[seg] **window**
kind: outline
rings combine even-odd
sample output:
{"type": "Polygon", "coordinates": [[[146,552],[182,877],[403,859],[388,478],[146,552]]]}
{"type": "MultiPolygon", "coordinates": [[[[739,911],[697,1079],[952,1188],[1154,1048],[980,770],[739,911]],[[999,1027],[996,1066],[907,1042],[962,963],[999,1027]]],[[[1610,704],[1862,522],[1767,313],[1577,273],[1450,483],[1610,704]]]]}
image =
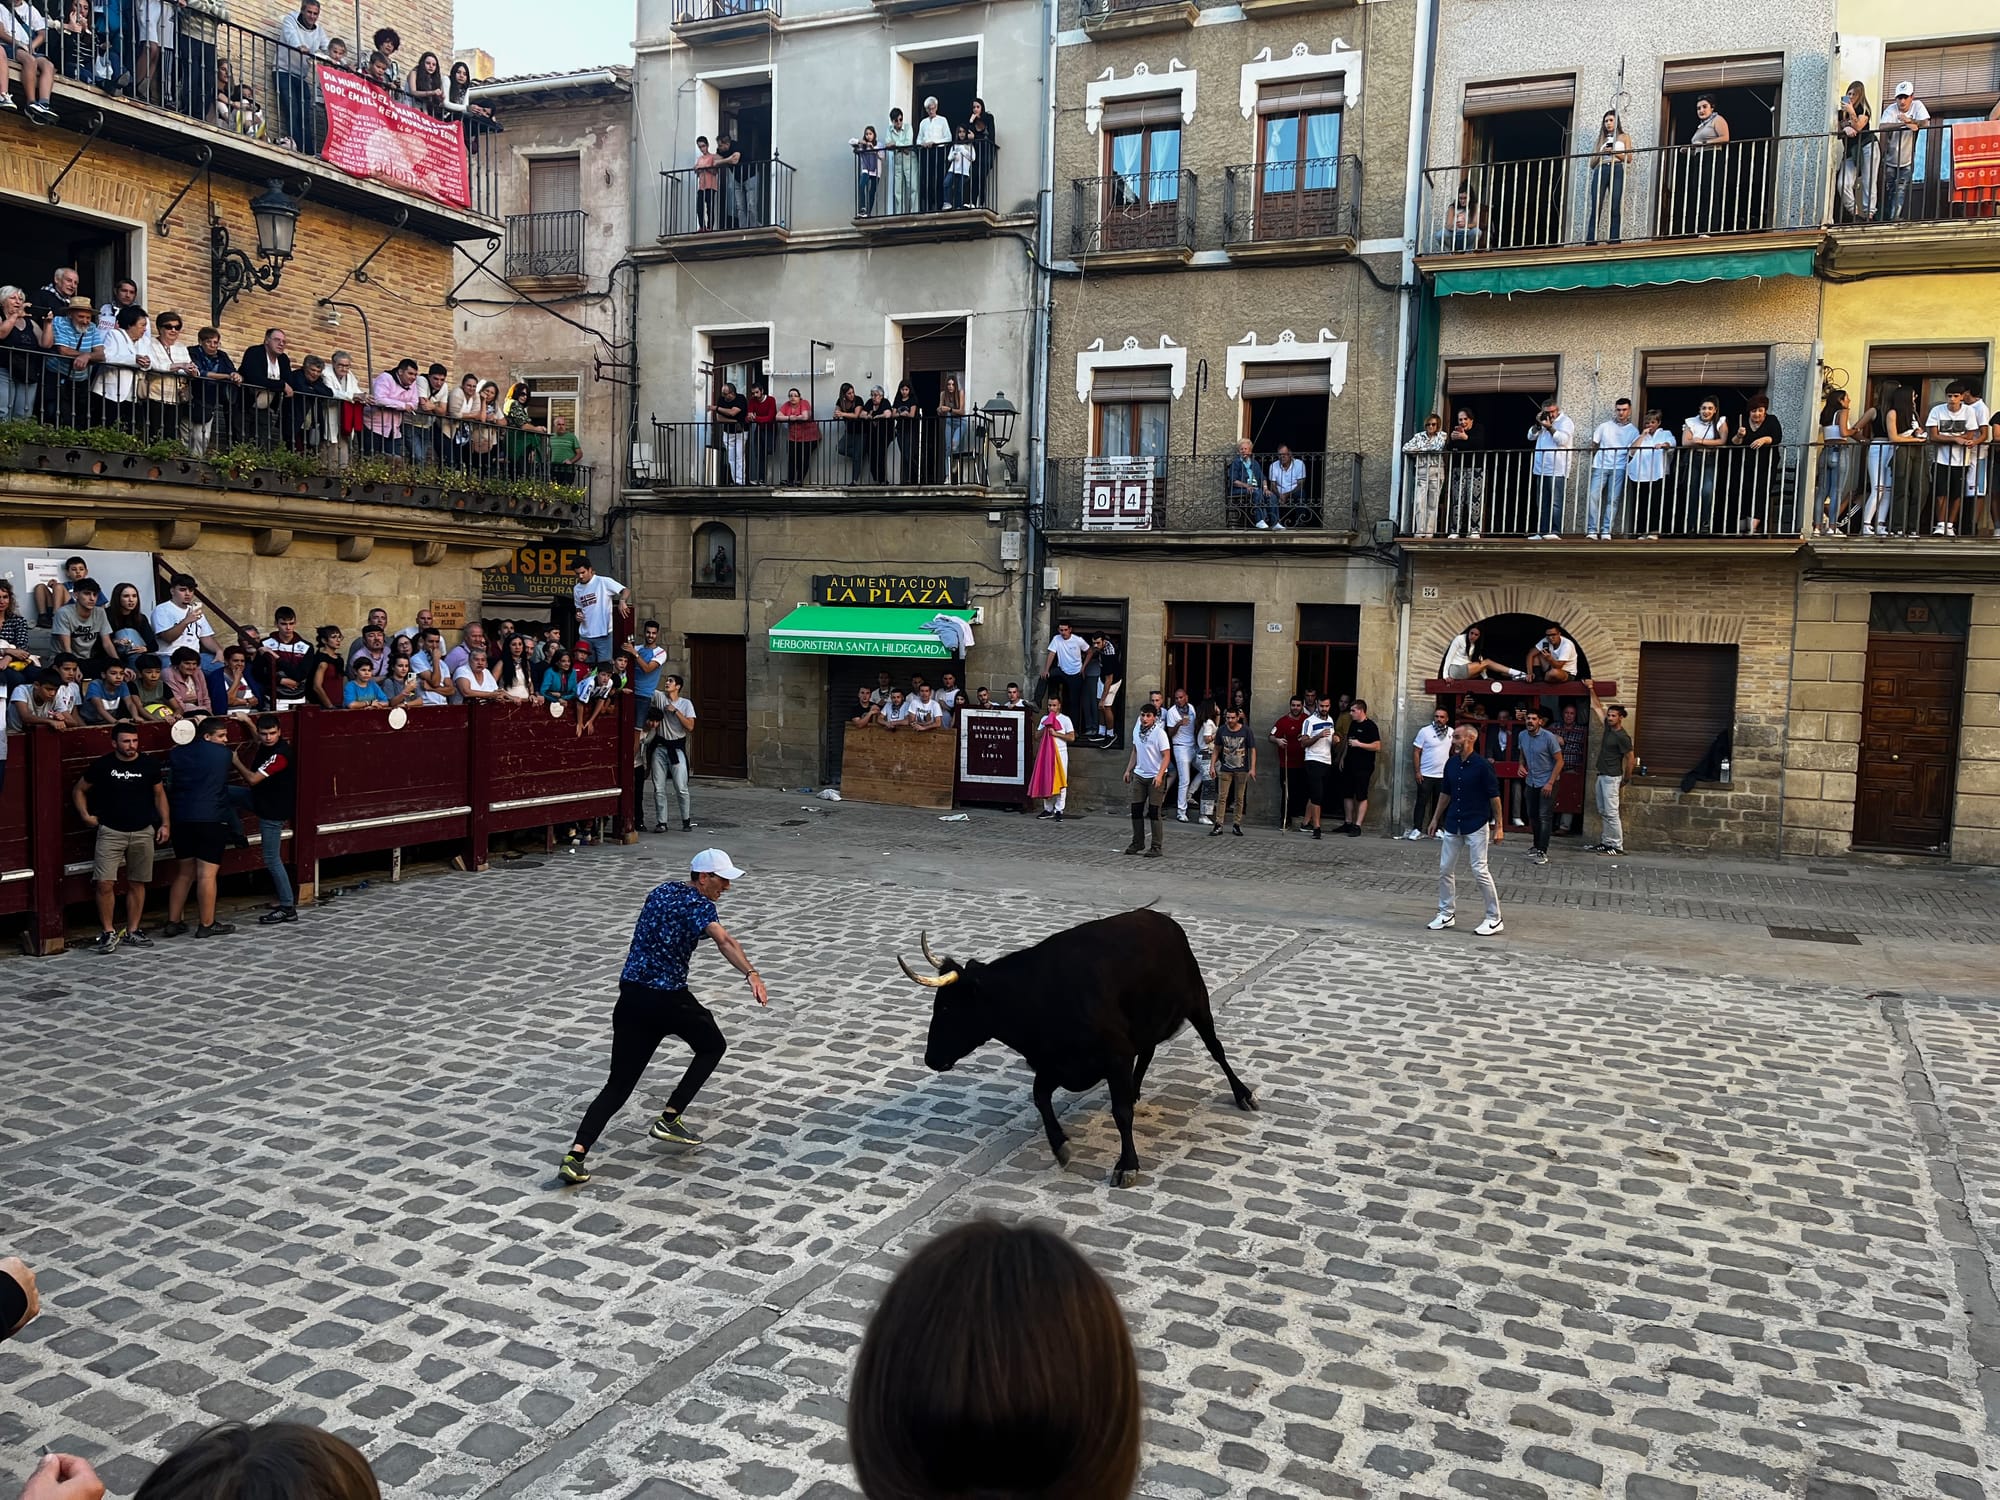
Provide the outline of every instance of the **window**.
{"type": "Polygon", "coordinates": [[[1299,605],[1297,664],[1294,693],[1311,687],[1324,698],[1353,693],[1357,682],[1359,607],[1350,605],[1299,605]]]}
{"type": "Polygon", "coordinates": [[[1464,100],[1463,189],[1468,193],[1468,206],[1488,248],[1509,248],[1562,244],[1569,221],[1565,205],[1569,182],[1567,164],[1575,90],[1573,75],[1468,85],[1464,100]]]}
{"type": "Polygon", "coordinates": [[[1684,421],[1697,413],[1702,401],[1713,398],[1734,432],[1746,418],[1750,398],[1770,388],[1770,350],[1761,348],[1658,351],[1642,352],[1636,417],[1653,408],[1661,411],[1663,428],[1679,438],[1684,421]]]}
{"type": "Polygon", "coordinates": [[[736,596],[737,557],[736,538],[732,529],[723,523],[709,522],[695,529],[692,546],[692,592],[695,597],[732,598],[736,596]]]}
{"type": "Polygon", "coordinates": [[[1970,384],[1977,394],[1986,395],[1987,346],[1980,344],[1931,344],[1921,345],[1872,347],[1868,353],[1866,399],[1864,406],[1880,407],[1892,388],[1902,386],[1916,391],[1919,419],[1944,400],[1946,388],[1959,380],[1970,384]]]}
{"type": "Polygon", "coordinates": [[[1493,359],[1457,360],[1446,364],[1443,387],[1445,398],[1440,407],[1448,430],[1457,411],[1468,411],[1475,421],[1475,444],[1484,450],[1521,447],[1542,402],[1559,391],[1559,359],[1554,356],[1520,356],[1493,359]]]}
{"type": "Polygon", "coordinates": [[[1170,602],[1163,688],[1169,695],[1178,687],[1185,687],[1196,706],[1212,697],[1219,703],[1230,703],[1237,690],[1247,691],[1251,678],[1251,657],[1255,626],[1253,606],[1245,604],[1220,605],[1170,602]]]}
{"type": "Polygon", "coordinates": [[[723,381],[730,383],[738,395],[746,397],[751,385],[765,385],[765,371],[769,361],[769,329],[718,331],[709,335],[710,351],[710,402],[718,392],[723,381]]]}
{"type": "Polygon", "coordinates": [[[1639,755],[1652,775],[1677,778],[1697,769],[1705,771],[1704,779],[1714,779],[1719,761],[1730,753],[1738,665],[1738,646],[1643,642],[1640,648],[1639,699],[1636,721],[1639,755]]]}
{"type": "Polygon", "coordinates": [[[576,156],[530,158],[528,162],[528,186],[529,212],[535,215],[572,212],[580,209],[580,159],[576,156]]]}
{"type": "Polygon", "coordinates": [[[1260,85],[1258,98],[1260,190],[1263,195],[1332,190],[1337,184],[1341,133],[1342,79],[1336,78],[1299,79],[1260,85]]]}
{"type": "Polygon", "coordinates": [[[1110,173],[1113,177],[1112,205],[1119,208],[1176,201],[1179,196],[1180,128],[1178,118],[1172,125],[1154,125],[1111,131],[1107,146],[1110,173]]]}
{"type": "Polygon", "coordinates": [[[1163,458],[1167,452],[1169,417],[1171,406],[1171,372],[1167,366],[1108,369],[1095,374],[1091,390],[1095,429],[1095,455],[1101,457],[1145,456],[1163,458]]]}
{"type": "Polygon", "coordinates": [[[561,418],[567,431],[582,440],[580,425],[580,380],[574,376],[531,376],[524,379],[532,393],[528,405],[532,421],[554,433],[556,419],[561,418]]]}

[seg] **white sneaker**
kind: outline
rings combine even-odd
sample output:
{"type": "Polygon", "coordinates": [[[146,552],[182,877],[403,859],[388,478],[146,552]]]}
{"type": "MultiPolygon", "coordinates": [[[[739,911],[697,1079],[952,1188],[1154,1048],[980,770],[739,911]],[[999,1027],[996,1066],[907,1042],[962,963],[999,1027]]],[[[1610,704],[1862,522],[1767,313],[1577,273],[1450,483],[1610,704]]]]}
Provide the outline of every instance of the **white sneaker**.
{"type": "Polygon", "coordinates": [[[1287,529],[1281,522],[1274,523],[1273,529],[1281,531],[1287,529]]]}
{"type": "Polygon", "coordinates": [[[1512,826],[1519,828],[1527,826],[1522,818],[1516,817],[1512,819],[1512,826]]]}
{"type": "Polygon", "coordinates": [[[1563,535],[1559,532],[1552,532],[1544,535],[1543,539],[1548,540],[1561,540],[1563,535]]]}
{"type": "Polygon", "coordinates": [[[1955,524],[1948,523],[1945,528],[1945,534],[1949,537],[1956,537],[1957,535],[1955,524]]]}
{"type": "Polygon", "coordinates": [[[1435,931],[1447,929],[1455,926],[1455,915],[1440,913],[1427,924],[1429,930],[1435,931]]]}
{"type": "Polygon", "coordinates": [[[1527,536],[1526,540],[1533,541],[1538,541],[1542,539],[1542,535],[1539,533],[1532,533],[1527,536]]]}
{"type": "Polygon", "coordinates": [[[1933,529],[1932,535],[1937,536],[1943,536],[1947,534],[1947,528],[1945,524],[1941,522],[1935,525],[1933,529]]]}
{"type": "Polygon", "coordinates": [[[1189,820],[1187,812],[1183,809],[1177,811],[1177,821],[1184,823],[1189,820]]]}
{"type": "Polygon", "coordinates": [[[1473,529],[1468,534],[1469,539],[1480,539],[1482,533],[1477,529],[1473,529]]]}
{"type": "Polygon", "coordinates": [[[1422,832],[1413,826],[1404,836],[1406,840],[1413,841],[1419,840],[1423,837],[1422,832]]]}
{"type": "Polygon", "coordinates": [[[1265,530],[1269,529],[1269,524],[1261,519],[1255,522],[1254,529],[1261,530],[1265,530]]]}
{"type": "Polygon", "coordinates": [[[1476,934],[1483,937],[1496,935],[1504,932],[1504,921],[1490,918],[1483,921],[1474,929],[1476,934]]]}

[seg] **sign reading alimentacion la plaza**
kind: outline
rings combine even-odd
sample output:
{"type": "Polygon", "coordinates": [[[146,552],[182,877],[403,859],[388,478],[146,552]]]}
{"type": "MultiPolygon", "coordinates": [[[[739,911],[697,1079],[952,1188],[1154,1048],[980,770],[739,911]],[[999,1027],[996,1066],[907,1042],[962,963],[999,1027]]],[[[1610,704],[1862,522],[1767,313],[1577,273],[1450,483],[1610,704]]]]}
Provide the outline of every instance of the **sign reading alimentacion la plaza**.
{"type": "Polygon", "coordinates": [[[838,575],[813,575],[811,582],[811,601],[818,604],[921,608],[970,608],[970,577],[923,575],[838,575]]]}

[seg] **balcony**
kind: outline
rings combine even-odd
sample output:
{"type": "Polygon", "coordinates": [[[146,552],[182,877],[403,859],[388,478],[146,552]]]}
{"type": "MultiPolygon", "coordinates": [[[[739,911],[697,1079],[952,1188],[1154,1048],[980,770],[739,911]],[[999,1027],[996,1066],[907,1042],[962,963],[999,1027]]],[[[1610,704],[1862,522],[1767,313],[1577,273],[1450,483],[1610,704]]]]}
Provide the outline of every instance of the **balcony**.
{"type": "Polygon", "coordinates": [[[1804,538],[1820,551],[1865,550],[1886,555],[1941,546],[1993,545],[1993,525],[1985,503],[1962,494],[1969,468],[1939,465],[1940,444],[1918,442],[1896,445],[1882,482],[1868,472],[1867,443],[1775,445],[1762,450],[1667,448],[1660,478],[1623,481],[1615,508],[1591,513],[1592,449],[1573,449],[1567,478],[1536,475],[1532,450],[1517,448],[1433,456],[1405,454],[1402,536],[1413,548],[1474,547],[1532,539],[1590,546],[1585,529],[1593,524],[1613,542],[1677,549],[1797,547],[1804,538]]]}
{"type": "Polygon", "coordinates": [[[192,7],[176,7],[179,44],[163,52],[145,45],[134,25],[101,30],[86,36],[52,29],[47,51],[58,72],[52,103],[62,127],[85,137],[62,145],[87,160],[91,141],[99,138],[250,181],[308,179],[314,200],[385,221],[406,208],[411,232],[453,240],[489,235],[500,204],[499,150],[480,150],[482,136],[501,127],[486,117],[468,118],[466,167],[470,207],[459,207],[385,176],[353,176],[320,155],[327,133],[325,105],[312,73],[331,64],[280,44],[272,35],[217,19],[192,7]],[[234,117],[218,101],[239,87],[247,91],[247,105],[234,117]]]}
{"type": "Polygon", "coordinates": [[[504,273],[510,281],[536,283],[552,287],[580,284],[585,279],[584,241],[588,215],[581,209],[509,216],[506,221],[504,273]]]}
{"type": "Polygon", "coordinates": [[[112,484],[187,486],[187,506],[203,505],[195,489],[262,496],[272,524],[285,525],[287,511],[302,500],[336,501],[431,510],[462,517],[495,516],[535,521],[552,527],[586,525],[590,516],[591,466],[552,460],[549,435],[508,428],[500,420],[456,423],[441,419],[420,435],[399,429],[408,413],[289,390],[281,394],[186,375],[99,364],[88,382],[75,383],[45,371],[38,420],[0,422],[0,472],[75,480],[96,499],[112,484]]]}
{"type": "Polygon", "coordinates": [[[1021,489],[1014,459],[996,441],[997,431],[987,413],[975,410],[962,417],[931,416],[903,419],[842,419],[823,416],[814,423],[750,424],[749,430],[734,439],[709,422],[653,422],[651,445],[642,448],[631,474],[632,482],[668,496],[692,494],[711,507],[727,498],[748,504],[781,496],[824,501],[888,492],[941,498],[1021,489]]]}
{"type": "Polygon", "coordinates": [[[1198,182],[1194,172],[1182,169],[1142,173],[1130,172],[1073,180],[1070,255],[1098,267],[1144,267],[1186,264],[1194,253],[1198,182]]]}
{"type": "Polygon", "coordinates": [[[902,240],[935,241],[983,235],[998,224],[998,144],[988,141],[974,144],[969,172],[950,172],[949,148],[938,146],[883,146],[871,152],[855,147],[854,225],[874,239],[886,242],[902,240]]]}
{"type": "Polygon", "coordinates": [[[1426,169],[1417,250],[1426,268],[1441,275],[1440,291],[1510,291],[1646,284],[1681,279],[1678,270],[1688,254],[1730,253],[1741,275],[1810,274],[1810,257],[1823,231],[1834,152],[1833,137],[1826,135],[1744,139],[1713,147],[1670,146],[1635,150],[1630,164],[1594,166],[1588,154],[1468,164],[1426,169]],[[1493,280],[1489,267],[1523,268],[1493,280]]]}
{"type": "Polygon", "coordinates": [[[1352,155],[1233,166],[1225,168],[1223,221],[1224,247],[1233,260],[1306,261],[1334,259],[1353,253],[1357,240],[1360,162],[1352,155]]]}
{"type": "Polygon", "coordinates": [[[1081,20],[1084,31],[1091,36],[1105,35],[1135,36],[1191,30],[1200,11],[1196,0],[1081,0],[1081,20]]]}
{"type": "Polygon", "coordinates": [[[718,44],[769,37],[781,27],[780,0],[679,0],[672,28],[677,39],[690,44],[718,44]]]}
{"type": "MultiPolygon", "coordinates": [[[[1046,466],[1043,526],[1048,530],[1092,535],[1115,545],[1120,537],[1144,544],[1166,533],[1215,539],[1222,536],[1288,546],[1349,539],[1358,527],[1362,455],[1351,452],[1302,452],[1293,456],[1304,465],[1304,480],[1289,496],[1263,495],[1230,473],[1231,456],[1056,458],[1046,466]]],[[[1252,455],[1266,485],[1276,453],[1252,455]]]]}
{"type": "Polygon", "coordinates": [[[2000,267],[2000,122],[1930,124],[1913,134],[1911,167],[1899,173],[1885,164],[1880,144],[1861,157],[1838,159],[1832,236],[1828,248],[1829,267],[1837,271],[1917,271],[2000,267]]]}
{"type": "Polygon", "coordinates": [[[781,251],[789,241],[794,168],[775,156],[767,160],[745,161],[732,167],[694,168],[662,172],[662,227],[658,242],[673,249],[683,260],[781,251]]]}

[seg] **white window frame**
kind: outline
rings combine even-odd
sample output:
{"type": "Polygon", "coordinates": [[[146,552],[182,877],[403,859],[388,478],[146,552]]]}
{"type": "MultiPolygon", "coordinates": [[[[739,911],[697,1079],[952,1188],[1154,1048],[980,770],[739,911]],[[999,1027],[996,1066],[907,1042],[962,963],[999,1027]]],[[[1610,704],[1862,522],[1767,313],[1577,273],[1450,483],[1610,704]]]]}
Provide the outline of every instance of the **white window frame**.
{"type": "Polygon", "coordinates": [[[1238,399],[1247,365],[1259,363],[1311,363],[1326,359],[1329,369],[1329,394],[1335,397],[1343,392],[1347,374],[1347,341],[1335,339],[1329,329],[1321,328],[1316,343],[1300,343],[1291,329],[1284,329],[1276,341],[1268,345],[1260,344],[1255,331],[1248,331],[1240,342],[1228,346],[1226,353],[1225,391],[1228,399],[1238,399]]]}
{"type": "Polygon", "coordinates": [[[1185,389],[1187,370],[1187,350],[1163,333],[1154,349],[1143,348],[1136,337],[1126,337],[1117,350],[1106,350],[1101,336],[1077,354],[1076,389],[1080,403],[1089,405],[1096,372],[1100,370],[1167,365],[1170,372],[1170,396],[1177,401],[1185,389]]]}
{"type": "Polygon", "coordinates": [[[1109,100],[1178,94],[1183,124],[1191,126],[1197,106],[1197,71],[1186,67],[1178,58],[1170,58],[1166,73],[1153,75],[1147,63],[1137,63],[1132,74],[1123,80],[1112,76],[1114,69],[1106,68],[1106,75],[1086,84],[1085,125],[1090,134],[1098,133],[1105,104],[1109,100]]]}

